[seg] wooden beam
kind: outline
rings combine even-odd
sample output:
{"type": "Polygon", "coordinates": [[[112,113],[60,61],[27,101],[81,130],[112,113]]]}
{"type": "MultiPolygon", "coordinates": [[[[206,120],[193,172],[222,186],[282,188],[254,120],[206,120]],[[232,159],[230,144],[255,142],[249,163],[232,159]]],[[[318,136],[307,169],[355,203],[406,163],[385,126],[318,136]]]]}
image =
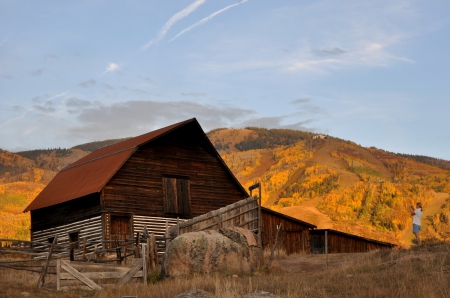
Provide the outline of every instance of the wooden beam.
{"type": "Polygon", "coordinates": [[[82,282],[89,287],[94,290],[101,290],[102,288],[100,286],[90,279],[86,277],[71,266],[65,261],[63,259],[61,262],[61,267],[73,276],[82,282]]]}
{"type": "Polygon", "coordinates": [[[55,243],[56,245],[57,239],[57,235],[55,235],[54,240],[53,238],[52,244],[49,250],[46,261],[42,269],[41,273],[39,277],[37,286],[40,288],[44,285],[45,281],[45,276],[47,272],[50,260],[50,258],[52,254],[55,243]]]}
{"type": "Polygon", "coordinates": [[[131,268],[131,270],[126,273],[117,283],[117,285],[121,286],[125,284],[141,269],[143,265],[143,259],[139,259],[137,263],[131,268]]]}

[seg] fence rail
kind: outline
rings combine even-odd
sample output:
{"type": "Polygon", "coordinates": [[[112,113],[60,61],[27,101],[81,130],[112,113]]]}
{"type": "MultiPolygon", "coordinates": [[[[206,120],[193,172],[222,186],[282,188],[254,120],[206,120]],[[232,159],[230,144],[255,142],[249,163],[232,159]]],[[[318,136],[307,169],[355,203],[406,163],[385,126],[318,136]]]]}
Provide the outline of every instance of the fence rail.
{"type": "Polygon", "coordinates": [[[166,238],[173,238],[179,235],[190,232],[201,231],[214,228],[219,229],[231,227],[243,227],[255,233],[258,237],[260,243],[261,211],[258,199],[251,197],[248,198],[240,201],[191,219],[185,220],[170,227],[166,238]]]}

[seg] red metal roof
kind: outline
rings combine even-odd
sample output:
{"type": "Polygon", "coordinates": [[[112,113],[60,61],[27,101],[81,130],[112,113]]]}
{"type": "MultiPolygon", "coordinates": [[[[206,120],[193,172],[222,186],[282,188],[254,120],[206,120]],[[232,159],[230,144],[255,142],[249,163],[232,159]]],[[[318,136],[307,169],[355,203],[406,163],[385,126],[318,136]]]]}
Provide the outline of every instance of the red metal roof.
{"type": "Polygon", "coordinates": [[[133,138],[108,146],[99,149],[73,163],[60,171],[44,189],[29,205],[24,211],[25,212],[42,208],[69,201],[93,193],[100,192],[103,187],[129,158],[138,147],[155,139],[171,131],[194,121],[198,124],[197,120],[194,118],[165,127],[133,138]]]}

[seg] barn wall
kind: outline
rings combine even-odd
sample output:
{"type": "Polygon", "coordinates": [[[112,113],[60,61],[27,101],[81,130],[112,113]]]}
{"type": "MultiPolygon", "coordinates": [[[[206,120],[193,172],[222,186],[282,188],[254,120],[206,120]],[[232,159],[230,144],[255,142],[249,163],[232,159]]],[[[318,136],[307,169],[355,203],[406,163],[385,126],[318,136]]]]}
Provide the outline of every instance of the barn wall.
{"type": "Polygon", "coordinates": [[[263,248],[271,249],[276,239],[277,225],[281,224],[281,229],[278,238],[278,243],[277,248],[284,250],[287,254],[300,253],[310,254],[309,227],[290,219],[270,213],[263,209],[261,212],[261,218],[262,242],[263,248]]]}
{"type": "Polygon", "coordinates": [[[93,251],[95,243],[97,244],[97,248],[102,248],[102,223],[101,216],[97,216],[91,218],[56,227],[38,231],[32,231],[32,237],[33,241],[47,243],[51,242],[48,240],[56,236],[57,236],[57,243],[62,245],[66,245],[69,249],[69,233],[79,231],[79,240],[82,244],[85,237],[87,241],[86,250],[88,252],[93,251]]]}
{"type": "Polygon", "coordinates": [[[97,193],[59,204],[31,211],[31,231],[38,231],[69,224],[93,217],[101,214],[100,195],[97,193]]]}
{"type": "Polygon", "coordinates": [[[102,200],[104,211],[130,213],[136,215],[156,217],[169,217],[192,218],[240,200],[246,198],[245,194],[207,145],[202,132],[198,130],[189,129],[189,125],[138,149],[133,155],[116,174],[105,187],[102,200]],[[188,177],[190,185],[190,214],[170,214],[164,213],[163,187],[163,177],[168,175],[188,177]]]}

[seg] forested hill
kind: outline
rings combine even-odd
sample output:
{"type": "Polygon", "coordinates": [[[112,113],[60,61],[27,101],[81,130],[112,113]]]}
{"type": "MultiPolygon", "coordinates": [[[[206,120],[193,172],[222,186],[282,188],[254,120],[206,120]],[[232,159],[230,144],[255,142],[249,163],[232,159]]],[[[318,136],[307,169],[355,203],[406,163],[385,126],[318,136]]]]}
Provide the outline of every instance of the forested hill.
{"type": "MultiPolygon", "coordinates": [[[[428,241],[450,238],[450,203],[448,196],[450,189],[450,161],[423,156],[396,154],[372,147],[364,148],[352,142],[324,135],[285,129],[268,129],[249,127],[243,129],[216,129],[206,133],[231,170],[245,188],[258,181],[263,185],[263,204],[272,209],[314,224],[321,228],[334,228],[342,231],[391,242],[407,244],[411,241],[410,218],[407,207],[417,201],[423,201],[425,212],[425,222],[423,235],[428,241]]],[[[98,148],[110,145],[124,139],[116,139],[84,144],[67,149],[62,148],[34,150],[15,153],[0,150],[0,224],[2,228],[0,238],[28,235],[29,216],[21,212],[27,205],[61,169],[98,148]]]]}
{"type": "Polygon", "coordinates": [[[227,164],[238,179],[247,188],[257,181],[263,184],[263,205],[286,214],[315,224],[322,228],[334,228],[342,231],[406,245],[411,243],[409,206],[420,200],[425,204],[424,229],[423,236],[430,241],[450,238],[450,173],[448,169],[450,162],[429,157],[425,158],[419,156],[396,154],[372,147],[364,148],[352,142],[324,135],[305,133],[291,133],[277,134],[275,130],[257,129],[249,127],[243,129],[221,129],[210,132],[208,136],[219,151],[227,164]]]}
{"type": "MultiPolygon", "coordinates": [[[[300,141],[305,141],[305,145],[316,145],[320,139],[334,139],[344,141],[344,140],[325,135],[288,129],[270,129],[254,127],[247,127],[243,129],[236,129],[220,128],[212,130],[206,134],[208,136],[217,150],[222,153],[228,153],[234,151],[242,151],[256,149],[261,149],[274,148],[281,145],[290,145],[300,141]]],[[[390,154],[445,169],[450,169],[450,161],[448,160],[425,156],[398,153],[385,151],[390,154]]],[[[384,150],[371,147],[371,149],[384,150]]]]}

